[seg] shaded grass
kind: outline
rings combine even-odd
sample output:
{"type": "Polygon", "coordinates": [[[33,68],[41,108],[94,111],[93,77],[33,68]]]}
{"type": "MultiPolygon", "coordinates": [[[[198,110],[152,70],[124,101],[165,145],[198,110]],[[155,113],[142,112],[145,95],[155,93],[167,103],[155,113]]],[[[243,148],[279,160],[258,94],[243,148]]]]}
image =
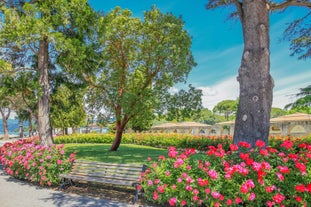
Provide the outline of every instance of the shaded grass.
{"type": "Polygon", "coordinates": [[[80,159],[92,161],[106,162],[117,163],[123,163],[121,164],[131,163],[146,164],[148,156],[149,158],[150,156],[153,160],[157,160],[160,155],[167,155],[167,149],[161,149],[152,147],[135,145],[131,144],[124,144],[120,145],[118,151],[109,151],[111,144],[65,144],[65,148],[66,156],[74,152],[76,153],[76,159],[80,159]]]}

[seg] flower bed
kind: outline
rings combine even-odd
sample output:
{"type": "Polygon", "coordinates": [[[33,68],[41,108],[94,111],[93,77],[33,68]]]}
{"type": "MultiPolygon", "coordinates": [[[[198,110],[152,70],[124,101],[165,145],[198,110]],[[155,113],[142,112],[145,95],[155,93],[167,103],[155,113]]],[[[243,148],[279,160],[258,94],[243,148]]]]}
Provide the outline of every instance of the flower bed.
{"type": "Polygon", "coordinates": [[[307,206],[311,200],[311,145],[307,143],[295,143],[289,140],[284,140],[278,147],[280,150],[270,147],[265,148],[263,142],[257,141],[256,145],[257,149],[250,149],[250,144],[241,141],[238,146],[232,144],[229,146],[230,150],[226,151],[220,143],[217,147],[210,146],[204,155],[196,153],[194,149],[186,149],[180,154],[175,147],[169,147],[168,153],[168,157],[161,156],[156,162],[150,161],[149,166],[142,179],[142,186],[145,193],[146,199],[159,205],[182,206],[287,206],[293,207],[297,206],[307,206]]]}
{"type": "Polygon", "coordinates": [[[25,139],[26,140],[20,140],[13,143],[7,143],[0,148],[0,161],[2,164],[6,173],[16,178],[26,180],[37,183],[41,185],[59,185],[60,181],[59,174],[67,172],[69,170],[71,162],[74,160],[74,154],[71,154],[69,158],[66,157],[63,149],[63,145],[61,145],[50,147],[45,147],[36,143],[35,141],[31,140],[30,141],[25,139]]]}

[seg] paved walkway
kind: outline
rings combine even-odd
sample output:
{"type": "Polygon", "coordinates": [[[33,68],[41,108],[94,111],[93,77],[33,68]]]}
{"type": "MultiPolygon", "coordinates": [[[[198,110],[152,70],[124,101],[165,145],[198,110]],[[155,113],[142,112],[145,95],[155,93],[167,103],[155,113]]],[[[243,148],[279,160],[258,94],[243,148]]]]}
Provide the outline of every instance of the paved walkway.
{"type": "MultiPolygon", "coordinates": [[[[13,178],[5,174],[0,163],[0,206],[3,207],[137,207],[140,205],[132,205],[121,203],[114,202],[106,200],[72,194],[68,194],[61,191],[57,191],[42,187],[34,185],[30,183],[21,181],[13,178]]],[[[0,140],[0,147],[4,143],[0,140]]]]}

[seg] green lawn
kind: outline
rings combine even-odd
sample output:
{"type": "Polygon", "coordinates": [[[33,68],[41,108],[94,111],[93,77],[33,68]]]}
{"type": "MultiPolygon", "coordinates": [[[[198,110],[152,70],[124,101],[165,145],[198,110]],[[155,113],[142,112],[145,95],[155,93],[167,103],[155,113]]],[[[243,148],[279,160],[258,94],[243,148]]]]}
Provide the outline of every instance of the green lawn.
{"type": "Polygon", "coordinates": [[[160,149],[151,147],[134,145],[128,144],[121,144],[118,151],[109,151],[111,144],[65,144],[65,151],[68,157],[70,153],[76,152],[76,159],[80,159],[92,161],[108,162],[117,163],[135,163],[144,164],[147,162],[147,158],[150,157],[154,160],[157,160],[158,156],[163,155],[167,155],[167,149],[160,149]]]}

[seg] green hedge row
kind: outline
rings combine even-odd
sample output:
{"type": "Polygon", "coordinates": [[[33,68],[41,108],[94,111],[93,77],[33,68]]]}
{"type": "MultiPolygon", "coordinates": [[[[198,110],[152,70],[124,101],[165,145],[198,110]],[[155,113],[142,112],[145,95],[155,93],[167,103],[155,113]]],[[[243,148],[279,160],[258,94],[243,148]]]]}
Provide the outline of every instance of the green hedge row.
{"type": "MultiPolygon", "coordinates": [[[[205,150],[209,146],[216,146],[221,143],[224,147],[229,149],[229,145],[232,141],[232,137],[228,136],[217,137],[215,136],[200,136],[188,134],[166,133],[125,133],[122,138],[121,144],[133,144],[149,146],[161,148],[165,148],[169,146],[175,146],[179,148],[194,148],[200,150],[205,150]]],[[[116,136],[113,134],[97,134],[75,134],[55,137],[54,140],[55,144],[78,143],[90,143],[107,144],[111,144],[116,136]]]]}
{"type": "MultiPolygon", "coordinates": [[[[207,150],[209,146],[213,146],[217,147],[218,144],[222,144],[224,150],[229,150],[230,145],[232,142],[232,136],[222,136],[218,137],[214,136],[203,136],[187,134],[167,133],[125,133],[122,138],[121,144],[133,144],[149,146],[160,148],[165,148],[169,146],[174,146],[178,148],[194,148],[198,150],[207,150]]],[[[107,144],[111,144],[116,136],[113,134],[98,134],[95,133],[91,134],[75,134],[55,137],[54,140],[55,144],[76,143],[90,143],[107,144]]],[[[269,138],[269,146],[278,149],[281,143],[285,140],[291,139],[295,144],[294,148],[299,146],[297,145],[302,142],[311,143],[311,135],[307,136],[298,138],[294,137],[286,137],[274,136],[269,138]]]]}

